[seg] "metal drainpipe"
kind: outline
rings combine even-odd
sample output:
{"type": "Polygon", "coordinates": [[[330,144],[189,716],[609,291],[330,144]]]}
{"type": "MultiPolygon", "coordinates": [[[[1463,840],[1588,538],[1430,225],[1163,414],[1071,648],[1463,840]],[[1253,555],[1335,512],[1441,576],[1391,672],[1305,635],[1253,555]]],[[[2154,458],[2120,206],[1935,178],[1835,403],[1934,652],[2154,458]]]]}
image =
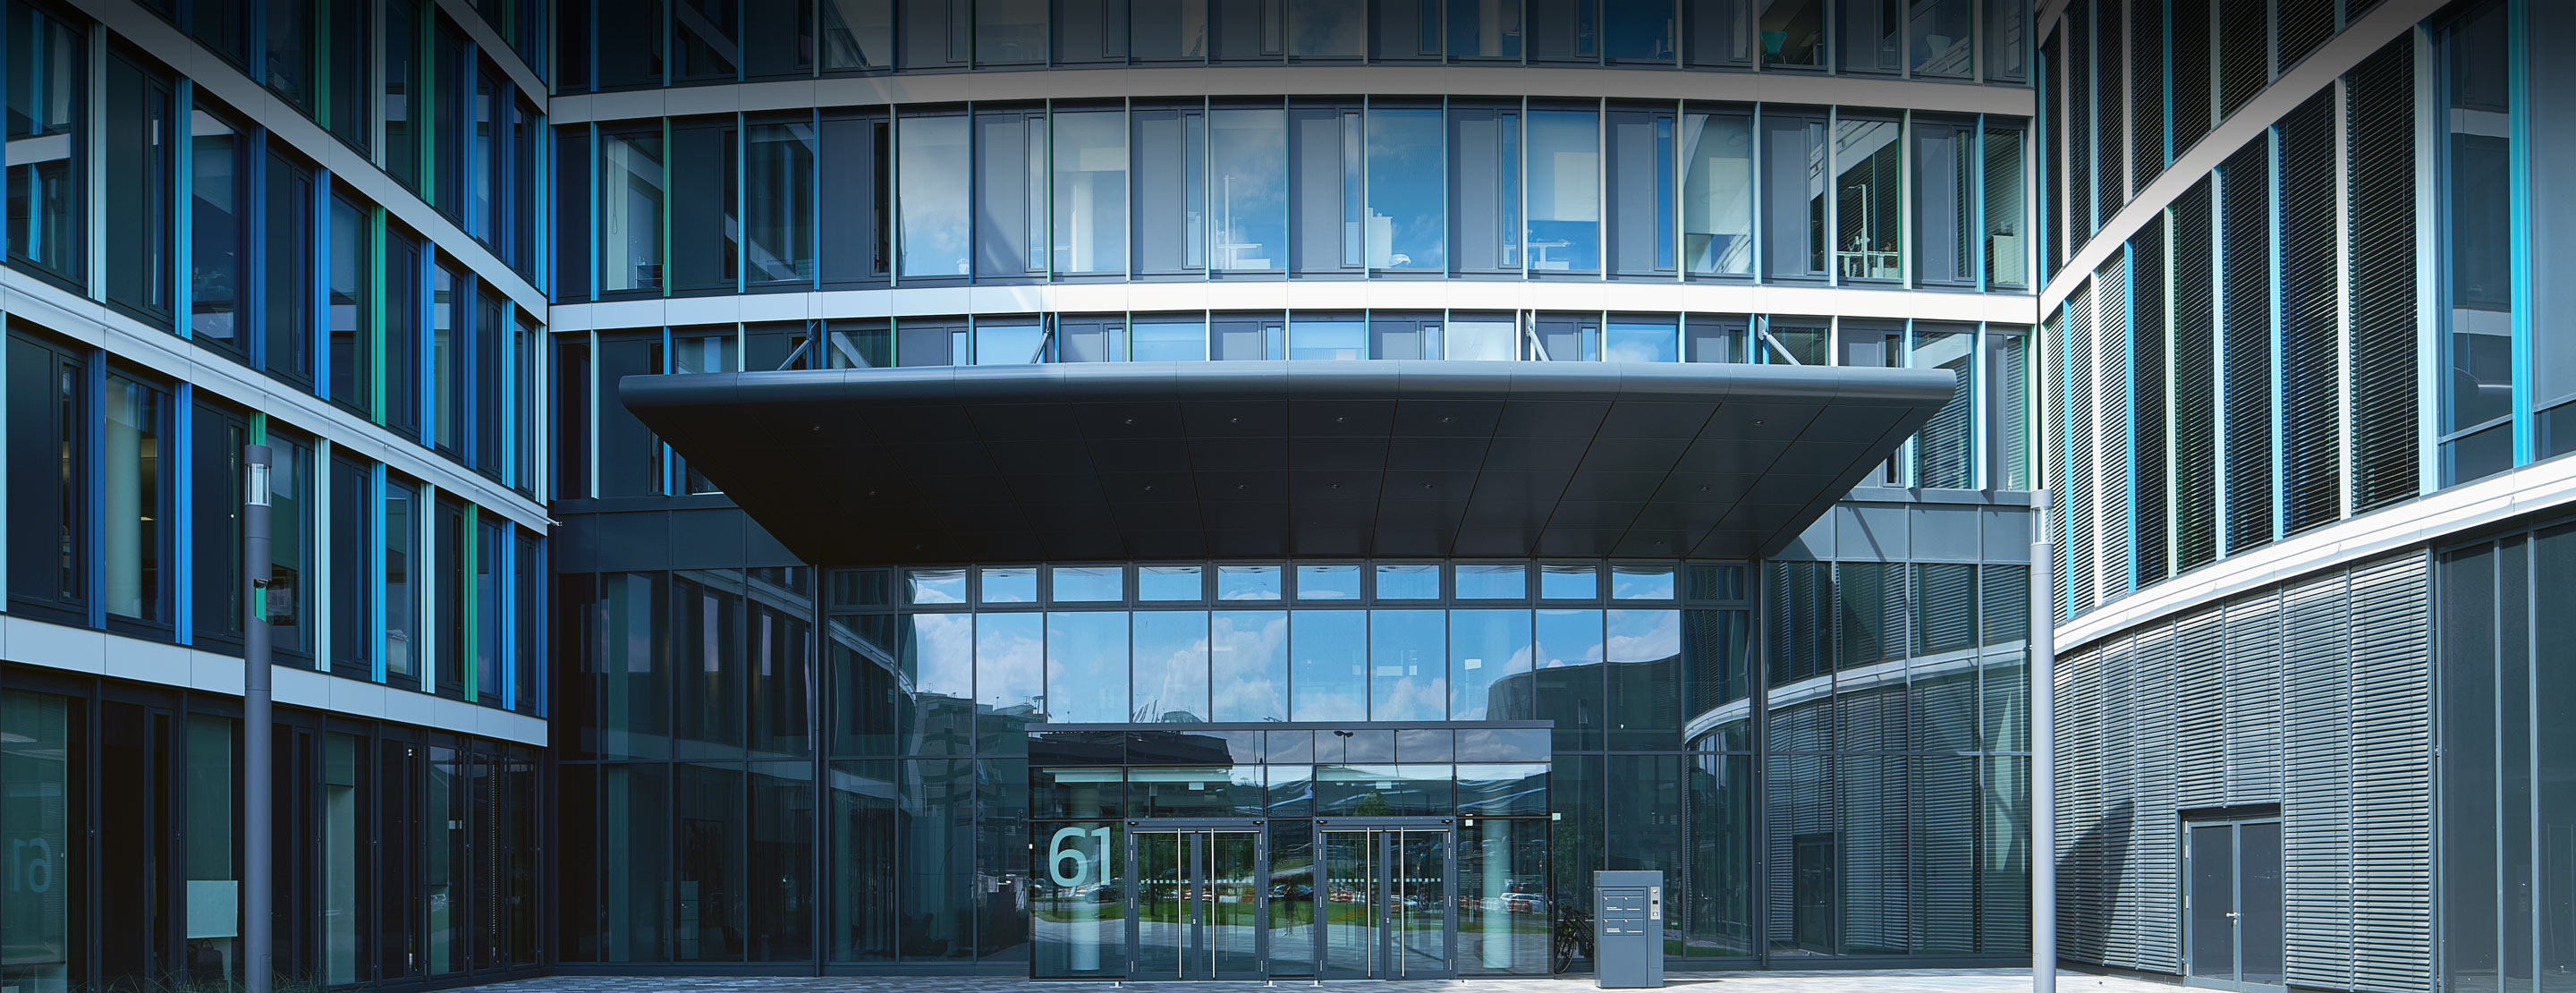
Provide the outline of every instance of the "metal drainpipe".
{"type": "Polygon", "coordinates": [[[265,445],[245,446],[246,485],[243,512],[245,678],[243,724],[243,966],[247,993],[270,993],[272,978],[272,930],[273,834],[271,634],[265,610],[265,591],[271,580],[271,511],[269,491],[270,451],[265,445]]]}
{"type": "Polygon", "coordinates": [[[2053,843],[2056,815],[2054,793],[2055,779],[2053,673],[2055,658],[2053,639],[2054,601],[2053,569],[2054,547],[2049,515],[2051,502],[2049,491],[2041,490],[2032,493],[2034,539],[2031,545],[2030,630],[2029,644],[2032,753],[2032,963],[2034,993],[2055,993],[2057,961],[2056,865],[2053,843]]]}

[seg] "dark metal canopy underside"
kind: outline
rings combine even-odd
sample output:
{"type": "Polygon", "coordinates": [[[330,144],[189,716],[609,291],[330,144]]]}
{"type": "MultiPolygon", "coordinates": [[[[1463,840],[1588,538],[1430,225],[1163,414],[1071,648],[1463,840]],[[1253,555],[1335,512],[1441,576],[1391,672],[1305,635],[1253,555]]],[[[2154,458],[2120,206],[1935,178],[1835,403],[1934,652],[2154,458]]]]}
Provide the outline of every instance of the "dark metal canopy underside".
{"type": "Polygon", "coordinates": [[[1293,556],[1597,556],[1746,558],[1779,550],[1861,480],[1953,396],[1953,373],[1939,370],[1697,364],[1385,361],[1064,364],[632,376],[619,385],[625,405],[801,558],[831,564],[1293,556]]]}

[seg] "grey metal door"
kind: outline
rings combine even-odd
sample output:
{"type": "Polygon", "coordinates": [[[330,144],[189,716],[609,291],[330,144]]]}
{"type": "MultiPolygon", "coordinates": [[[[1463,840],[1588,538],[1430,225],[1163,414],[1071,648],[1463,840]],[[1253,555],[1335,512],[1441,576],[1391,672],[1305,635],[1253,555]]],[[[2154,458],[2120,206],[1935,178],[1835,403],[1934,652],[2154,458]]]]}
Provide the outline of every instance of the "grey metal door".
{"type": "Polygon", "coordinates": [[[2279,821],[2185,822],[2183,906],[2185,979],[2189,985],[2255,991],[2283,989],[2283,905],[2279,821]]]}

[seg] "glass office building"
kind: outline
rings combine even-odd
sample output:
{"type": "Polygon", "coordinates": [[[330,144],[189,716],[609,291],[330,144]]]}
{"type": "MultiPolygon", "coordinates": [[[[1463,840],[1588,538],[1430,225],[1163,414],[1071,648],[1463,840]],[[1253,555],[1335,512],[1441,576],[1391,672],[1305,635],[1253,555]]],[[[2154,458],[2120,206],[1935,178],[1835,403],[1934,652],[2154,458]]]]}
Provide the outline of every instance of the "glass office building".
{"type": "Polygon", "coordinates": [[[7,108],[0,429],[0,986],[42,993],[220,980],[243,971],[241,644],[254,609],[276,636],[274,963],[314,986],[435,987],[546,973],[978,974],[1123,980],[1467,977],[1591,969],[1552,932],[1587,909],[1594,870],[1664,872],[1663,952],[1674,969],[2016,965],[2030,953],[2032,858],[2053,858],[2066,958],[2237,989],[2551,989],[2574,965],[2562,604],[2576,578],[2569,328],[2552,318],[2572,206],[2550,180],[2572,24],[2542,0],[1906,0],[779,0],[3,0],[0,95],[7,108]],[[2055,591],[2057,836],[2032,843],[2031,569],[2055,591]],[[273,585],[242,588],[244,445],[272,449],[273,585]]]}

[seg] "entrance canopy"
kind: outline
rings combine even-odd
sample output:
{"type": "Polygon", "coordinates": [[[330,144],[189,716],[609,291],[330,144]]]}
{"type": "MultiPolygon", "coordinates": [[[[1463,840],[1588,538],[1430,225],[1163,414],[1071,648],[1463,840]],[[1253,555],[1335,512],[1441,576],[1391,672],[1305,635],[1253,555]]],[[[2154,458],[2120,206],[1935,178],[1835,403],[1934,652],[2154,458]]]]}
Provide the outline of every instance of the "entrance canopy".
{"type": "Polygon", "coordinates": [[[826,564],[1293,556],[1598,556],[1747,558],[1779,550],[1874,469],[1953,397],[1954,373],[1942,370],[1723,364],[1373,361],[1056,364],[630,376],[619,385],[626,406],[800,557],[826,564]]]}

